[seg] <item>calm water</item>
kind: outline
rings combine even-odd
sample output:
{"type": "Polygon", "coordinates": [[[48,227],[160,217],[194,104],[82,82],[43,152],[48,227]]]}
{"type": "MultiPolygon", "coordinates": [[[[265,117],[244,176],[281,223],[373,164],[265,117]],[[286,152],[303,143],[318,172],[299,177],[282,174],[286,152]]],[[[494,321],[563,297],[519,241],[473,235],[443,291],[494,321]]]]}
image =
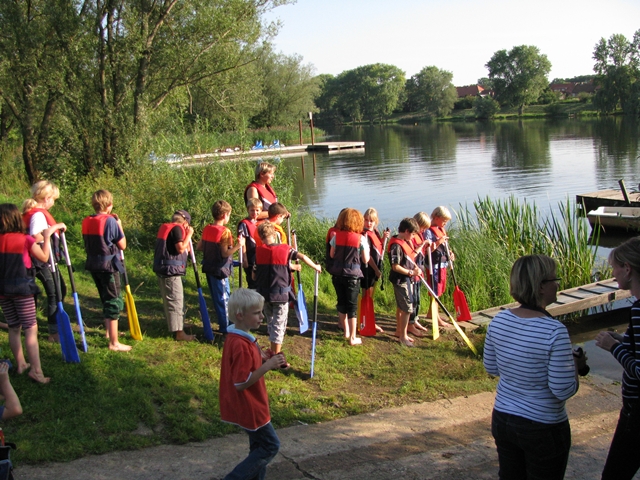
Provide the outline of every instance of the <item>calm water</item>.
{"type": "Polygon", "coordinates": [[[574,202],[575,195],[606,188],[618,188],[617,180],[624,178],[629,190],[636,190],[640,181],[639,138],[638,124],[621,117],[601,120],[535,120],[486,123],[451,123],[411,126],[387,126],[351,127],[329,132],[332,140],[354,140],[367,142],[364,151],[344,151],[332,154],[316,155],[316,176],[313,175],[313,155],[282,160],[297,171],[296,193],[300,196],[305,207],[322,217],[335,218],[342,207],[354,207],[362,211],[371,206],[378,208],[383,225],[395,226],[401,218],[423,211],[429,213],[436,205],[445,205],[455,210],[466,203],[470,206],[478,197],[505,198],[511,195],[534,202],[543,210],[549,210],[568,197],[574,202]]]}

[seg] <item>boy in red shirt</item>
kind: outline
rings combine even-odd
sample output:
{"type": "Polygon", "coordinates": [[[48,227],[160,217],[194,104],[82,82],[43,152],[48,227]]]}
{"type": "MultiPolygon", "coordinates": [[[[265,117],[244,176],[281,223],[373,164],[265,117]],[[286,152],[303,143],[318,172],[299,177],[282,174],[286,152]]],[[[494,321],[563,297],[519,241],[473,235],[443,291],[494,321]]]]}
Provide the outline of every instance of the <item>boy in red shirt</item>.
{"type": "Polygon", "coordinates": [[[263,376],[267,371],[283,367],[285,360],[283,354],[276,354],[265,360],[255,338],[249,331],[258,328],[262,322],[264,298],[255,291],[241,288],[233,292],[228,301],[229,318],[236,322],[228,327],[228,334],[223,348],[219,392],[221,420],[241,427],[249,434],[250,454],[228,474],[225,479],[240,479],[265,478],[267,465],[278,453],[280,442],[271,423],[267,392],[263,376]]]}

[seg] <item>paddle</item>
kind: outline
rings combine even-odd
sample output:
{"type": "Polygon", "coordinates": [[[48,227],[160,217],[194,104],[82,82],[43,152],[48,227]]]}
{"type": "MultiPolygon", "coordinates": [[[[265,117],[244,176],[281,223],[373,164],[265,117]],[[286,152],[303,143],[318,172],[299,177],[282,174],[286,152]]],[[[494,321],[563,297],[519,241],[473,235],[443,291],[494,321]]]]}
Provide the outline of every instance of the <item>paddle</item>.
{"type": "Polygon", "coordinates": [[[318,284],[319,274],[316,270],[315,275],[314,295],[313,310],[313,318],[312,341],[312,353],[311,360],[310,377],[312,378],[314,375],[315,349],[316,345],[317,319],[318,292],[318,284]]]}
{"type": "Polygon", "coordinates": [[[69,277],[72,290],[77,320],[82,341],[83,352],[87,352],[88,350],[82,316],[80,308],[79,300],[74,280],[73,271],[68,250],[65,233],[61,231],[60,233],[60,237],[62,241],[64,250],[66,263],[68,270],[69,277]]]}
{"type": "MultiPolygon", "coordinates": [[[[199,307],[202,323],[203,321],[204,336],[206,340],[213,341],[214,337],[206,303],[202,290],[202,288],[198,272],[197,267],[193,245],[192,241],[190,239],[190,256],[192,263],[196,281],[199,300],[199,307]]],[[[243,269],[241,265],[239,269],[243,269]]]]}
{"type": "MultiPolygon", "coordinates": [[[[296,271],[296,273],[298,284],[297,300],[295,305],[295,309],[299,322],[299,328],[300,334],[305,333],[308,329],[308,314],[306,306],[306,302],[302,285],[301,280],[300,271],[296,271]]],[[[297,238],[296,231],[294,230],[291,232],[292,236],[293,247],[297,252],[297,238]]]]}
{"type": "Polygon", "coordinates": [[[366,288],[363,295],[362,295],[359,312],[359,325],[360,335],[365,336],[376,336],[375,318],[373,299],[371,295],[370,289],[366,288]]]}
{"type": "Polygon", "coordinates": [[[455,288],[453,293],[454,307],[456,311],[456,316],[458,321],[471,321],[471,316],[466,298],[464,293],[459,287],[457,283],[452,259],[448,244],[448,242],[445,242],[445,246],[449,260],[451,264],[451,271],[455,288]]]}
{"type": "Polygon", "coordinates": [[[69,363],[81,363],[72,330],[69,316],[64,310],[62,301],[62,297],[59,277],[56,268],[56,264],[53,251],[51,251],[49,260],[56,290],[56,296],[58,301],[57,305],[56,318],[62,354],[63,360],[69,363]]]}
{"type": "MultiPolygon", "coordinates": [[[[380,262],[381,280],[380,290],[384,292],[384,278],[385,280],[384,271],[384,258],[387,248],[389,237],[385,237],[383,244],[383,249],[381,258],[380,262]]],[[[388,232],[391,230],[387,227],[384,232],[388,232]]]]}
{"type": "MultiPolygon", "coordinates": [[[[439,306],[445,313],[448,317],[460,335],[471,350],[477,357],[478,354],[476,348],[463,331],[458,324],[458,323],[449,312],[444,305],[440,300],[435,294],[434,290],[431,288],[423,277],[420,278],[423,284],[427,289],[430,295],[435,299],[439,306]]],[[[405,256],[412,264],[417,265],[409,258],[411,257],[405,256]]],[[[435,321],[437,324],[437,316],[435,316],[435,321]]]]}
{"type": "MultiPolygon", "coordinates": [[[[436,303],[435,296],[431,294],[431,304],[430,308],[432,320],[432,324],[433,340],[437,340],[440,336],[439,332],[439,328],[438,321],[439,317],[438,304],[436,303]]],[[[429,270],[433,288],[431,292],[435,291],[435,282],[431,252],[430,250],[425,253],[428,258],[429,270]]]]}
{"type": "Polygon", "coordinates": [[[242,246],[239,250],[239,288],[242,288],[242,282],[243,262],[243,248],[242,246]]]}
{"type": "Polygon", "coordinates": [[[124,254],[122,250],[120,250],[120,255],[122,263],[125,286],[125,301],[131,337],[135,340],[143,340],[134,299],[130,288],[129,281],[126,269],[124,254]]]}

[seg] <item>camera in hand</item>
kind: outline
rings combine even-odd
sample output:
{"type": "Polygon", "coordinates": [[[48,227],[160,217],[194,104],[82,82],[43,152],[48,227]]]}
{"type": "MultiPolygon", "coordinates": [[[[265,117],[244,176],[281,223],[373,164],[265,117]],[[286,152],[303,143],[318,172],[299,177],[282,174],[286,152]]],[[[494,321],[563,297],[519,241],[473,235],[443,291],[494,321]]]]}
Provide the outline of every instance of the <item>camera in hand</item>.
{"type": "MultiPolygon", "coordinates": [[[[578,369],[578,374],[581,376],[585,376],[589,373],[590,369],[590,367],[585,363],[582,367],[578,369]]],[[[578,347],[572,351],[575,358],[581,359],[585,355],[583,350],[581,347],[578,347]]]]}

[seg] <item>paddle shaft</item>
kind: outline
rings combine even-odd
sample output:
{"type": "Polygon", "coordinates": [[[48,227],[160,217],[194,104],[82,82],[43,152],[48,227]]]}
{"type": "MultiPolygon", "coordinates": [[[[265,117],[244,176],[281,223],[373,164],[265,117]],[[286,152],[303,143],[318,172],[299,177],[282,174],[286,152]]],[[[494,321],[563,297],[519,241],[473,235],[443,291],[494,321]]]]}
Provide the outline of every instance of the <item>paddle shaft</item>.
{"type": "Polygon", "coordinates": [[[316,344],[317,318],[318,304],[318,284],[319,274],[316,270],[315,274],[314,289],[313,316],[313,324],[314,322],[312,333],[312,351],[311,362],[310,377],[313,378],[314,374],[315,352],[316,344]]]}
{"type": "Polygon", "coordinates": [[[447,252],[448,259],[450,263],[452,276],[453,278],[454,286],[456,287],[458,286],[456,278],[455,273],[453,262],[448,244],[445,240],[444,244],[447,252]]]}
{"type": "Polygon", "coordinates": [[[192,241],[190,239],[190,259],[191,259],[194,272],[197,286],[198,289],[201,290],[201,283],[198,272],[196,262],[193,245],[192,241]]]}
{"type": "Polygon", "coordinates": [[[74,279],[73,270],[71,263],[65,234],[62,230],[60,233],[60,237],[63,243],[64,252],[71,286],[74,299],[74,303],[76,311],[77,319],[82,341],[83,347],[83,351],[86,353],[88,349],[86,339],[82,317],[76,288],[74,279]]]}
{"type": "Polygon", "coordinates": [[[243,262],[243,248],[242,246],[239,250],[239,288],[242,288],[242,282],[243,262]]]}
{"type": "MultiPolygon", "coordinates": [[[[384,259],[386,252],[387,247],[389,238],[385,237],[383,244],[383,246],[381,258],[380,263],[381,281],[380,290],[384,291],[384,259]]],[[[390,231],[388,227],[385,231],[386,232],[390,231]]]]}

